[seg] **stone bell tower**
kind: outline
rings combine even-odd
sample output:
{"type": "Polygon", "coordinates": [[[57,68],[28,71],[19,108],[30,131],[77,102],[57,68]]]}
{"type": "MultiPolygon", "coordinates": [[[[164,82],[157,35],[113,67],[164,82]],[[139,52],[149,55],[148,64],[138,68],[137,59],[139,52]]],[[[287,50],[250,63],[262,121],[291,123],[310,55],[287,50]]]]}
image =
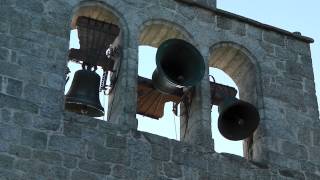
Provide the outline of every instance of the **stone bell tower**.
{"type": "Polygon", "coordinates": [[[0,179],[29,179],[108,180],[119,179],[142,180],[176,180],[243,179],[248,180],[259,179],[300,179],[313,180],[320,179],[320,125],[318,107],[316,98],[310,46],[313,39],[252,20],[216,8],[216,0],[63,0],[31,0],[25,1],[5,0],[0,3],[0,179]],[[137,130],[136,114],[139,109],[138,45],[158,47],[167,39],[181,39],[191,44],[202,54],[205,66],[205,76],[195,87],[188,111],[188,118],[181,117],[182,132],[186,132],[180,142],[137,130]],[[66,78],[66,66],[69,59],[87,60],[91,54],[89,44],[94,41],[89,38],[80,48],[87,50],[69,50],[69,35],[72,28],[84,32],[89,32],[79,24],[82,17],[104,24],[116,25],[119,29],[112,39],[106,39],[119,53],[114,57],[111,68],[113,81],[108,110],[103,111],[108,114],[108,122],[66,111],[64,89],[66,78]],[[229,154],[215,152],[211,132],[211,87],[208,75],[209,67],[219,68],[225,72],[235,81],[239,88],[240,99],[253,105],[259,111],[260,121],[258,127],[245,141],[245,158],[229,154]]]}

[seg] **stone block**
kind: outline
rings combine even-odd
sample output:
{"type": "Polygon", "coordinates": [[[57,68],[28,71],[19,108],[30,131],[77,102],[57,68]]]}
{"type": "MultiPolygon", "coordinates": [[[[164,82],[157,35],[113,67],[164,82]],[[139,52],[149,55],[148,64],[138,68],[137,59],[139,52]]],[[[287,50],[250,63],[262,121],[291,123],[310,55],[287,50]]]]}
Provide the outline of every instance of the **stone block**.
{"type": "Polygon", "coordinates": [[[288,37],[288,39],[287,48],[292,51],[303,55],[311,56],[310,48],[310,44],[290,37],[288,37]]]}
{"type": "Polygon", "coordinates": [[[164,162],[163,167],[164,165],[164,171],[167,177],[178,178],[180,178],[182,175],[182,171],[180,166],[174,163],[170,162],[164,162]]]}
{"type": "Polygon", "coordinates": [[[0,62],[3,61],[8,61],[9,59],[9,50],[5,48],[0,48],[0,62]]]}
{"type": "Polygon", "coordinates": [[[112,175],[117,178],[126,179],[138,180],[137,179],[137,172],[135,170],[127,168],[127,167],[120,165],[115,165],[112,169],[112,175]]]}
{"type": "Polygon", "coordinates": [[[50,166],[46,164],[39,161],[31,160],[26,160],[18,159],[20,160],[16,160],[15,163],[14,168],[21,171],[25,172],[26,179],[46,179],[49,177],[53,179],[67,179],[68,175],[68,170],[64,168],[55,166],[50,166]]]}
{"type": "Polygon", "coordinates": [[[30,21],[28,23],[22,22],[24,23],[15,23],[11,24],[10,31],[11,35],[17,38],[20,38],[32,42],[45,45],[48,41],[47,40],[47,34],[43,32],[36,31],[36,32],[32,30],[32,22],[31,24],[30,21]]]}
{"type": "Polygon", "coordinates": [[[300,144],[304,144],[304,145],[308,146],[312,145],[312,136],[311,132],[312,133],[311,129],[304,127],[300,127],[298,130],[297,135],[298,133],[298,139],[300,144]]]}
{"type": "Polygon", "coordinates": [[[174,1],[170,0],[160,0],[160,5],[163,7],[174,10],[176,9],[176,3],[174,1]]]}
{"type": "Polygon", "coordinates": [[[320,155],[320,149],[316,146],[314,147],[309,147],[309,154],[310,152],[309,156],[310,154],[309,159],[309,161],[317,165],[320,165],[320,158],[319,153],[320,155]]]}
{"type": "Polygon", "coordinates": [[[68,122],[64,122],[63,130],[63,134],[68,137],[80,138],[82,133],[81,128],[82,127],[74,123],[68,122]]]}
{"type": "Polygon", "coordinates": [[[111,134],[107,134],[106,139],[106,145],[107,147],[116,148],[127,148],[127,141],[126,137],[118,136],[111,134]]]}
{"type": "Polygon", "coordinates": [[[280,47],[278,46],[276,47],[275,48],[275,54],[278,58],[287,60],[289,62],[287,63],[293,62],[297,62],[298,58],[298,54],[292,51],[290,51],[284,47],[280,47]]]}
{"type": "Polygon", "coordinates": [[[65,111],[64,114],[65,121],[69,122],[73,122],[74,124],[78,124],[84,127],[88,127],[93,128],[97,127],[98,122],[100,122],[108,124],[108,123],[105,122],[97,119],[91,118],[93,117],[84,116],[74,113],[65,111]]]}
{"type": "Polygon", "coordinates": [[[4,169],[8,169],[8,170],[12,169],[13,165],[14,158],[10,156],[0,154],[0,168],[4,169]]]}
{"type": "Polygon", "coordinates": [[[232,28],[232,20],[228,18],[220,16],[217,16],[217,27],[218,27],[225,30],[231,30],[232,28]]]}
{"type": "Polygon", "coordinates": [[[311,162],[306,160],[301,160],[303,161],[300,161],[301,166],[301,170],[307,172],[311,173],[315,173],[317,170],[317,165],[315,165],[315,164],[311,162]]]}
{"type": "Polygon", "coordinates": [[[305,173],[306,180],[319,180],[320,178],[320,176],[318,174],[312,173],[305,173]]]}
{"type": "Polygon", "coordinates": [[[64,89],[65,81],[65,80],[64,76],[52,73],[50,73],[47,78],[47,86],[50,88],[57,89],[55,90],[60,90],[64,89]]]}
{"type": "Polygon", "coordinates": [[[8,152],[9,150],[10,144],[8,142],[4,141],[1,139],[0,142],[0,152],[8,152]]]}
{"type": "Polygon", "coordinates": [[[55,131],[59,130],[60,126],[61,122],[62,123],[61,119],[51,119],[39,116],[37,117],[35,117],[33,121],[33,127],[34,127],[41,130],[46,130],[55,131]]]}
{"type": "Polygon", "coordinates": [[[8,47],[11,42],[11,38],[7,35],[5,34],[1,34],[0,32],[0,47],[3,46],[4,47],[8,47]]]}
{"type": "Polygon", "coordinates": [[[76,157],[65,154],[64,155],[63,162],[63,166],[67,168],[72,169],[76,167],[77,165],[77,159],[76,157]]]}
{"type": "Polygon", "coordinates": [[[99,180],[99,178],[95,175],[91,173],[89,173],[82,171],[76,170],[72,172],[71,179],[74,180],[99,180]]]}
{"type": "Polygon", "coordinates": [[[7,78],[7,82],[6,93],[13,96],[20,97],[22,93],[22,85],[23,85],[21,81],[10,78],[7,78]]]}
{"type": "Polygon", "coordinates": [[[275,53],[275,46],[272,44],[262,41],[259,42],[261,43],[259,43],[262,49],[264,49],[265,52],[270,55],[274,55],[275,53]]]}
{"type": "Polygon", "coordinates": [[[37,14],[39,15],[44,12],[44,7],[43,3],[35,0],[30,0],[32,1],[17,3],[17,7],[22,10],[27,11],[29,11],[31,13],[37,14]]]}
{"type": "Polygon", "coordinates": [[[146,171],[151,171],[152,167],[151,152],[151,146],[147,143],[138,139],[128,139],[128,152],[130,155],[130,167],[137,170],[142,169],[146,171]]]}
{"type": "Polygon", "coordinates": [[[40,115],[46,118],[56,119],[60,119],[62,116],[63,111],[64,113],[63,105],[61,104],[57,105],[51,104],[42,104],[40,107],[40,115]]]}
{"type": "MultiPolygon", "coordinates": [[[[9,26],[8,24],[4,22],[0,22],[0,33],[4,33],[4,34],[8,32],[9,26]]],[[[1,61],[1,57],[0,59],[1,61]]]]}
{"type": "MultiPolygon", "coordinates": [[[[69,28],[68,26],[69,24],[68,19],[62,19],[46,18],[42,18],[40,22],[40,31],[42,31],[54,36],[61,37],[68,37],[68,33],[69,28]]],[[[48,39],[48,40],[50,44],[51,38],[48,39]]],[[[67,47],[67,44],[66,45],[67,47]]]]}
{"type": "Polygon", "coordinates": [[[233,23],[232,26],[232,31],[236,34],[240,36],[245,36],[247,32],[246,31],[246,27],[244,23],[236,21],[231,22],[233,23]]]}
{"type": "Polygon", "coordinates": [[[33,159],[38,160],[47,164],[53,165],[60,166],[62,161],[62,157],[61,154],[55,152],[51,152],[43,151],[34,150],[33,153],[33,159]]]}
{"type": "Polygon", "coordinates": [[[78,155],[79,156],[83,154],[84,149],[84,145],[80,140],[76,138],[72,138],[63,136],[54,135],[50,137],[48,148],[50,150],[60,151],[64,152],[68,154],[74,155],[78,155]]]}
{"type": "Polygon", "coordinates": [[[88,142],[93,142],[99,144],[105,144],[106,138],[106,134],[103,132],[95,130],[97,129],[89,128],[82,128],[81,133],[81,135],[82,139],[83,139],[88,142]]]}
{"type": "Polygon", "coordinates": [[[166,147],[161,146],[156,144],[153,144],[152,147],[152,154],[151,154],[153,159],[158,160],[165,161],[169,161],[170,157],[170,149],[166,147]]]}
{"type": "Polygon", "coordinates": [[[125,164],[126,165],[130,163],[129,158],[129,156],[125,150],[123,149],[105,148],[101,146],[97,145],[95,145],[94,147],[93,145],[94,151],[94,159],[101,162],[109,162],[121,164],[125,164]]]}
{"type": "Polygon", "coordinates": [[[6,107],[10,108],[17,109],[24,111],[27,111],[33,113],[37,113],[39,111],[39,107],[35,104],[28,101],[23,100],[15,97],[5,95],[0,93],[0,100],[1,98],[0,104],[0,108],[6,107]]]}
{"type": "Polygon", "coordinates": [[[31,156],[31,149],[27,147],[23,146],[15,145],[10,145],[9,152],[11,154],[21,158],[25,158],[29,159],[31,156]]]}
{"type": "Polygon", "coordinates": [[[284,36],[278,33],[270,31],[263,31],[263,40],[270,43],[280,46],[284,46],[284,36]]]}
{"type": "Polygon", "coordinates": [[[18,126],[20,127],[29,128],[32,126],[33,116],[29,113],[25,112],[21,112],[17,111],[19,112],[15,112],[13,115],[12,121],[18,126]]]}
{"type": "Polygon", "coordinates": [[[297,179],[305,179],[305,178],[304,174],[300,172],[295,170],[285,169],[280,169],[279,172],[280,175],[290,178],[297,179]]]}
{"type": "Polygon", "coordinates": [[[48,138],[46,133],[38,131],[26,129],[22,129],[21,136],[21,144],[27,146],[29,146],[36,149],[45,149],[47,145],[47,140],[48,138]]]}
{"type": "Polygon", "coordinates": [[[26,40],[18,38],[13,38],[10,42],[10,48],[11,48],[18,51],[19,52],[36,57],[40,57],[45,58],[47,53],[47,48],[44,46],[38,43],[33,42],[26,40]]]}
{"type": "Polygon", "coordinates": [[[109,164],[102,163],[97,161],[87,160],[80,160],[78,165],[80,169],[90,172],[94,172],[95,173],[107,175],[110,174],[111,170],[111,168],[109,164]]]}
{"type": "Polygon", "coordinates": [[[1,171],[0,169],[0,177],[5,180],[21,180],[23,179],[20,173],[15,172],[10,170],[6,170],[2,169],[1,171]]]}
{"type": "Polygon", "coordinates": [[[2,92],[2,88],[3,84],[2,86],[3,81],[3,77],[0,76],[0,92],[2,92]]]}
{"type": "Polygon", "coordinates": [[[247,36],[254,39],[258,40],[262,40],[262,30],[254,26],[248,25],[247,26],[247,36]]]}
{"type": "Polygon", "coordinates": [[[316,129],[312,131],[311,132],[313,136],[313,145],[316,146],[320,147],[320,129],[316,129]]]}
{"type": "Polygon", "coordinates": [[[0,139],[4,141],[15,142],[19,142],[20,133],[20,129],[19,129],[14,126],[9,125],[1,124],[0,129],[0,139]]]}
{"type": "Polygon", "coordinates": [[[7,123],[11,121],[12,119],[12,112],[10,110],[6,109],[2,109],[1,112],[1,116],[0,117],[2,118],[1,121],[7,123]]]}

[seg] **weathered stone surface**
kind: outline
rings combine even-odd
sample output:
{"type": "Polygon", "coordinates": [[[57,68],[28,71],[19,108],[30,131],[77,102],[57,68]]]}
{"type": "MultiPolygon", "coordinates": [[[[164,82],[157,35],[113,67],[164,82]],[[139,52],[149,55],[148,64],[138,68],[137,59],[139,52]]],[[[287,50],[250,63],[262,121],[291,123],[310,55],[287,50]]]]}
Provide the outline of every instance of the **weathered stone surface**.
{"type": "Polygon", "coordinates": [[[7,169],[12,169],[13,165],[13,162],[14,158],[10,156],[4,155],[0,155],[0,168],[7,169]]]}
{"type": "Polygon", "coordinates": [[[71,169],[76,167],[77,165],[77,158],[72,156],[68,155],[65,154],[63,160],[63,166],[68,168],[72,168],[71,169]]]}
{"type": "Polygon", "coordinates": [[[109,162],[123,164],[129,164],[129,159],[128,155],[124,149],[123,149],[105,148],[100,146],[94,146],[94,159],[98,161],[105,162],[109,162]]]}
{"type": "Polygon", "coordinates": [[[285,156],[289,156],[290,158],[297,159],[305,160],[308,159],[308,153],[305,147],[301,145],[294,144],[286,141],[282,142],[282,151],[285,156]]]}
{"type": "Polygon", "coordinates": [[[83,172],[85,171],[81,171],[75,170],[77,171],[73,171],[72,174],[71,179],[74,180],[98,180],[98,177],[96,175],[89,173],[83,172]]]}
{"type": "Polygon", "coordinates": [[[14,168],[19,170],[25,172],[26,179],[43,179],[49,177],[55,179],[67,179],[68,175],[68,170],[64,168],[60,167],[53,166],[51,167],[48,165],[38,161],[30,160],[18,160],[15,162],[15,166],[14,168]]]}
{"type": "Polygon", "coordinates": [[[171,162],[167,163],[164,163],[164,170],[167,177],[169,177],[178,178],[182,176],[182,171],[180,166],[173,163],[169,163],[171,162]]]}
{"type": "Polygon", "coordinates": [[[38,151],[37,150],[33,151],[33,159],[35,159],[43,162],[49,164],[57,165],[57,166],[61,165],[62,160],[62,156],[58,153],[54,152],[38,151]]]}
{"type": "Polygon", "coordinates": [[[39,111],[39,107],[35,104],[28,101],[23,100],[18,98],[5,95],[0,93],[0,100],[1,98],[0,104],[0,108],[6,107],[11,108],[17,109],[30,112],[33,113],[37,113],[39,111]]]}
{"type": "MultiPolygon", "coordinates": [[[[142,0],[130,1],[104,0],[97,2],[81,2],[81,8],[87,4],[103,7],[104,13],[98,15],[99,18],[105,14],[115,20],[120,26],[123,39],[120,71],[114,88],[109,97],[109,115],[108,122],[63,111],[64,99],[65,69],[68,53],[71,14],[77,14],[78,1],[52,0],[18,2],[14,0],[1,0],[0,5],[0,175],[0,179],[33,179],[111,180],[122,179],[170,180],[175,179],[191,180],[198,179],[209,180],[214,179],[229,180],[244,179],[248,180],[295,179],[319,179],[320,165],[319,153],[320,141],[320,129],[310,48],[311,39],[281,30],[215,8],[215,0],[183,0],[178,1],[160,0],[142,0]],[[138,40],[142,27],[155,23],[168,25],[174,34],[161,33],[150,35],[149,41],[162,42],[164,37],[185,38],[201,52],[207,64],[217,66],[229,74],[237,82],[241,99],[253,103],[259,110],[261,119],[259,127],[252,137],[247,140],[250,150],[249,161],[244,158],[224,153],[215,153],[211,139],[210,116],[210,94],[208,78],[204,78],[196,88],[190,110],[188,136],[181,142],[137,131],[136,108],[137,71],[138,67],[138,40]],[[214,63],[210,62],[211,47],[219,49],[213,53],[214,63]]],[[[94,13],[93,18],[100,12],[96,9],[79,15],[94,13]]],[[[142,42],[149,45],[155,42],[142,42]]]]}
{"type": "Polygon", "coordinates": [[[116,148],[126,148],[127,146],[127,141],[125,137],[117,136],[110,134],[108,134],[106,138],[106,145],[107,147],[116,148]]]}
{"type": "Polygon", "coordinates": [[[33,127],[43,130],[47,130],[56,131],[58,130],[62,121],[59,119],[51,119],[43,117],[39,116],[41,117],[38,117],[34,118],[33,123],[33,127]]]}
{"type": "Polygon", "coordinates": [[[69,137],[53,135],[54,136],[51,136],[49,141],[48,148],[51,150],[55,150],[64,152],[69,154],[76,155],[81,155],[83,152],[83,148],[84,146],[82,142],[75,138],[69,138],[69,137]]]}
{"type": "Polygon", "coordinates": [[[33,148],[40,149],[45,149],[47,145],[47,138],[48,140],[47,134],[38,131],[26,129],[22,129],[21,136],[21,144],[24,145],[29,146],[33,148]]]}
{"type": "Polygon", "coordinates": [[[264,31],[263,34],[263,40],[265,40],[265,41],[276,45],[283,46],[284,46],[284,36],[278,34],[274,32],[266,31],[264,31]]]}
{"type": "Polygon", "coordinates": [[[9,50],[4,48],[0,48],[0,61],[8,61],[9,57],[9,50]]]}
{"type": "Polygon", "coordinates": [[[13,126],[2,124],[1,123],[0,132],[0,140],[12,142],[18,142],[20,137],[20,130],[17,128],[13,126]]]}
{"type": "Polygon", "coordinates": [[[79,162],[79,168],[86,171],[90,172],[99,173],[97,174],[102,174],[109,175],[111,170],[110,165],[96,161],[82,160],[80,161],[79,162]]]}
{"type": "Polygon", "coordinates": [[[218,27],[225,30],[230,30],[232,27],[232,21],[228,18],[220,16],[217,16],[217,27],[218,27]]]}
{"type": "Polygon", "coordinates": [[[14,145],[10,145],[9,152],[9,153],[18,157],[25,158],[30,158],[31,156],[31,149],[23,146],[14,145]]]}
{"type": "Polygon", "coordinates": [[[26,112],[16,112],[15,114],[14,112],[13,119],[12,117],[14,123],[18,126],[28,128],[32,126],[32,122],[33,118],[31,114],[26,112]]]}
{"type": "Polygon", "coordinates": [[[123,166],[119,165],[115,165],[112,170],[112,175],[117,178],[127,179],[131,179],[133,180],[137,179],[137,175],[136,171],[133,170],[123,166]]]}

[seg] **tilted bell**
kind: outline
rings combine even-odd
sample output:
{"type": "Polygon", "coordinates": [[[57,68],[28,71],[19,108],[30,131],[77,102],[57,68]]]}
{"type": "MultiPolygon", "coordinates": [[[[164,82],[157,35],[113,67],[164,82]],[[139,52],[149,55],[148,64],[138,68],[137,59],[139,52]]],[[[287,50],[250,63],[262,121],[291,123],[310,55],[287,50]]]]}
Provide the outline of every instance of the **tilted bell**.
{"type": "Polygon", "coordinates": [[[167,94],[171,94],[180,88],[193,86],[200,82],[204,75],[205,69],[205,64],[202,56],[198,50],[194,46],[187,42],[183,40],[179,39],[169,39],[162,43],[158,49],[156,55],[156,59],[157,69],[153,73],[152,77],[153,85],[160,91],[167,94]]]}
{"type": "Polygon", "coordinates": [[[241,140],[246,138],[250,136],[254,132],[258,125],[260,120],[259,114],[256,108],[251,104],[247,102],[233,98],[226,98],[218,107],[219,114],[218,123],[218,128],[221,134],[227,139],[236,141],[237,140],[241,140]]]}
{"type": "Polygon", "coordinates": [[[104,115],[104,108],[101,106],[99,98],[99,92],[100,78],[98,74],[90,70],[80,70],[75,73],[70,89],[66,95],[65,104],[65,109],[69,111],[87,115],[93,117],[99,117],[104,115]]]}

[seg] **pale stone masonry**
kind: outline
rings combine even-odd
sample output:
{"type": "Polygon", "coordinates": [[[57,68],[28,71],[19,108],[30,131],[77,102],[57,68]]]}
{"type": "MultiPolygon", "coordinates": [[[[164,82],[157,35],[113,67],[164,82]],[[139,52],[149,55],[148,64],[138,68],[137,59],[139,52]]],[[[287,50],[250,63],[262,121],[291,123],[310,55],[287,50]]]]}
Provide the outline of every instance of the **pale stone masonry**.
{"type": "MultiPolygon", "coordinates": [[[[170,180],[201,180],[218,179],[273,180],[296,179],[315,180],[320,179],[320,125],[318,107],[316,98],[311,56],[309,43],[313,43],[313,39],[292,33],[239,16],[215,8],[215,1],[207,0],[110,0],[90,1],[71,0],[0,0],[0,179],[13,180],[39,179],[98,180],[128,179],[133,180],[170,180]],[[191,43],[202,53],[207,66],[220,68],[233,78],[240,90],[240,98],[254,104],[259,110],[261,118],[260,124],[253,136],[246,141],[244,158],[228,154],[215,152],[211,136],[210,101],[209,80],[207,75],[196,88],[195,96],[192,102],[187,134],[179,142],[155,135],[137,131],[136,108],[136,98],[138,58],[138,45],[150,45],[155,47],[168,38],[181,38],[191,43]],[[75,14],[93,16],[94,11],[90,12],[90,8],[106,11],[106,19],[112,19],[121,28],[122,44],[123,49],[118,79],[114,90],[110,97],[108,122],[74,114],[64,111],[64,94],[65,72],[69,42],[69,35],[75,14]],[[169,32],[160,34],[160,30],[169,32]]],[[[185,118],[181,117],[181,132],[185,131],[185,118]]]]}

